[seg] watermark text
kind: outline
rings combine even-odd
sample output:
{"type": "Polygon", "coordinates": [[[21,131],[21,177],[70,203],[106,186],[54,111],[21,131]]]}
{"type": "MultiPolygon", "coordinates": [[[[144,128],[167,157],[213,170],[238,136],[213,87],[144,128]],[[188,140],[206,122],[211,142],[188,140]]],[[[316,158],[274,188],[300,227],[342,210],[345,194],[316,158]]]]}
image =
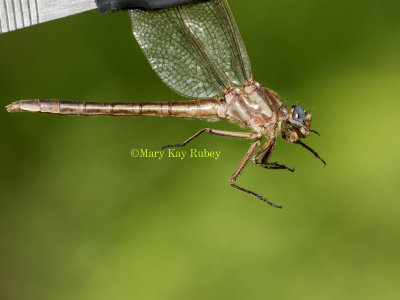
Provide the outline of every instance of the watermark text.
{"type": "Polygon", "coordinates": [[[197,158],[205,158],[217,160],[220,158],[222,151],[218,150],[201,149],[197,149],[193,148],[182,150],[184,149],[170,148],[162,150],[153,150],[146,148],[133,148],[130,152],[131,158],[145,158],[158,159],[160,160],[166,158],[176,159],[197,158]]]}

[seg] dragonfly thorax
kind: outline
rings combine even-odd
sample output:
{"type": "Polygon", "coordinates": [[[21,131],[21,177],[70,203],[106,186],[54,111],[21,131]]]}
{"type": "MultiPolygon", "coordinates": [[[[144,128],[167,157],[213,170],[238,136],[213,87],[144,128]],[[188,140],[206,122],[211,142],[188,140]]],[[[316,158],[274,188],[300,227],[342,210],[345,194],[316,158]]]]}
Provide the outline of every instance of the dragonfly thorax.
{"type": "Polygon", "coordinates": [[[268,89],[253,81],[249,81],[241,88],[234,88],[230,87],[225,90],[224,97],[221,102],[221,118],[224,118],[248,127],[255,132],[266,136],[270,130],[273,130],[279,117],[279,110],[282,105],[282,101],[277,97],[276,93],[268,89]]]}

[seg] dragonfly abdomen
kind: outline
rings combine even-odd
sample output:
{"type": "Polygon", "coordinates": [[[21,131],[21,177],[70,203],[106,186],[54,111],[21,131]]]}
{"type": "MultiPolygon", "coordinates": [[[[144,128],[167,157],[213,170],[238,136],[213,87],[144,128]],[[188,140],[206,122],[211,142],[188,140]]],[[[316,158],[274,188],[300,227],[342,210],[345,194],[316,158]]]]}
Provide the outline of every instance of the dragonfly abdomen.
{"type": "Polygon", "coordinates": [[[201,119],[218,119],[218,114],[219,100],[215,99],[207,99],[186,101],[170,102],[120,103],[84,102],[80,102],[40,99],[33,100],[22,100],[12,103],[6,107],[9,112],[20,112],[25,111],[30,112],[66,115],[87,115],[85,116],[98,115],[127,116],[167,116],[188,118],[201,119]]]}

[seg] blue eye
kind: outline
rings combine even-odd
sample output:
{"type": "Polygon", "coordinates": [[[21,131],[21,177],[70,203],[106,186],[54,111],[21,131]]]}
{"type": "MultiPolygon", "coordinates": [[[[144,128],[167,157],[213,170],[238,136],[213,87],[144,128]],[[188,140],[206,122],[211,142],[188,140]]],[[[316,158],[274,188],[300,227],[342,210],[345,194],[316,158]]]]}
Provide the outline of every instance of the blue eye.
{"type": "Polygon", "coordinates": [[[303,124],[305,120],[306,116],[306,113],[302,107],[298,105],[294,105],[293,108],[292,118],[293,120],[303,124]]]}

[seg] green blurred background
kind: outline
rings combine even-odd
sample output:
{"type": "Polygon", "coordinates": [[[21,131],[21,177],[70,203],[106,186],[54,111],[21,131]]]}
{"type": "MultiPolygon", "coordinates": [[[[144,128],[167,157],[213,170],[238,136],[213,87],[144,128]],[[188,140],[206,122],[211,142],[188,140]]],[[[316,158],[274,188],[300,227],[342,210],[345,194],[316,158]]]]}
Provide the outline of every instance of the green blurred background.
{"type": "MultiPolygon", "coordinates": [[[[295,167],[297,172],[271,171],[250,165],[237,182],[284,206],[280,211],[229,187],[228,180],[249,146],[249,142],[204,135],[190,146],[222,151],[220,160],[200,159],[172,160],[132,159],[129,154],[133,147],[156,149],[166,144],[179,142],[204,127],[237,130],[236,126],[223,121],[215,123],[167,118],[66,117],[32,114],[9,114],[1,110],[0,205],[0,299],[304,299],[400,299],[399,172],[400,2],[367,0],[303,1],[247,1],[231,0],[230,4],[249,52],[255,79],[279,93],[290,106],[297,101],[313,112],[313,128],[321,132],[321,137],[311,136],[306,141],[328,162],[326,167],[302,148],[279,139],[273,159],[295,167]]],[[[152,71],[133,38],[126,12],[99,16],[93,11],[0,36],[0,97],[2,106],[19,99],[44,98],[95,101],[164,101],[181,99],[166,87],[152,71]]]]}

